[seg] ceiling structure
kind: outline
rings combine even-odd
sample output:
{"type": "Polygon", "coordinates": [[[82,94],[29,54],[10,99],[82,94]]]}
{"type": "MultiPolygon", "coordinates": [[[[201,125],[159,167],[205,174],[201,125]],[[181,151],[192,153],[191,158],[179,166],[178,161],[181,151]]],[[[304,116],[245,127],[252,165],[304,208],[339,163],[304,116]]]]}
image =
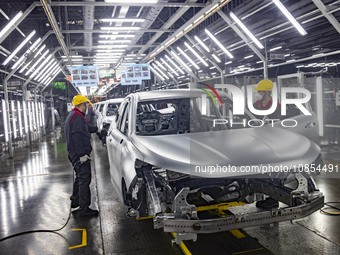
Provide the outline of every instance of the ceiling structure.
{"type": "Polygon", "coordinates": [[[266,76],[269,69],[280,66],[291,66],[298,69],[311,68],[338,67],[340,50],[340,0],[214,0],[148,1],[136,0],[132,1],[108,0],[60,1],[2,0],[0,4],[0,69],[3,77],[11,73],[42,90],[55,76],[68,73],[67,65],[105,65],[110,64],[114,69],[122,67],[124,63],[150,63],[154,74],[164,82],[186,82],[192,80],[202,80],[221,76],[231,76],[247,72],[253,72],[257,70],[266,76]],[[277,4],[281,3],[303,28],[300,32],[287,18],[277,4]],[[2,29],[21,12],[23,13],[5,34],[1,34],[2,29]],[[251,34],[244,31],[245,26],[251,34]],[[16,49],[22,44],[22,49],[16,49]]]}

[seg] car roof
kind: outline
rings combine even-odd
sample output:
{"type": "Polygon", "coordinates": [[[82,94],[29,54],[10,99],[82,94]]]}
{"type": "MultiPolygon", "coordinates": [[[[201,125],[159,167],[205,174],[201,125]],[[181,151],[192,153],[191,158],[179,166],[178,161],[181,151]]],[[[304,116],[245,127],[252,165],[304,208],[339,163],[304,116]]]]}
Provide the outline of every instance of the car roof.
{"type": "Polygon", "coordinates": [[[110,99],[103,102],[105,103],[121,103],[122,102],[124,98],[113,98],[115,99],[110,99]]]}
{"type": "Polygon", "coordinates": [[[134,93],[129,95],[138,98],[138,101],[142,101],[154,99],[171,98],[195,97],[199,97],[203,93],[204,93],[202,90],[198,89],[172,89],[168,90],[162,90],[146,91],[134,93]]]}

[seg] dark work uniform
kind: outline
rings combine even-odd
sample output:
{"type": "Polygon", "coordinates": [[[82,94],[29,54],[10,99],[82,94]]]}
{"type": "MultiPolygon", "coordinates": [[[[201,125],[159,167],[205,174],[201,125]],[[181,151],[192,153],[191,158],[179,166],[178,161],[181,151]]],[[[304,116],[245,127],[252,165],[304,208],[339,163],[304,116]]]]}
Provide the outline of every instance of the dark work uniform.
{"type": "Polygon", "coordinates": [[[82,164],[81,164],[79,160],[82,156],[86,155],[90,156],[92,150],[91,143],[91,138],[90,133],[84,117],[86,115],[80,111],[75,107],[69,114],[66,119],[65,124],[65,135],[67,142],[68,157],[72,164],[74,168],[76,175],[74,184],[73,189],[73,193],[71,198],[73,207],[80,206],[79,211],[87,210],[91,203],[91,197],[90,190],[89,186],[91,181],[91,167],[90,160],[82,164]]]}

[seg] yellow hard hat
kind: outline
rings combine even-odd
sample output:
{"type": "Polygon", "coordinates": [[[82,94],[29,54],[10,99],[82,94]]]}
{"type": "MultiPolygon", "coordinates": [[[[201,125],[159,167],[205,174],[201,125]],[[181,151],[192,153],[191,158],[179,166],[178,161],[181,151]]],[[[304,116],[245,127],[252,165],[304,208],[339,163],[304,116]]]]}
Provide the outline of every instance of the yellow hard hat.
{"type": "Polygon", "coordinates": [[[74,96],[72,100],[72,105],[75,106],[79,105],[83,103],[87,103],[85,102],[89,103],[90,102],[88,98],[83,95],[79,94],[75,96],[74,96]]]}
{"type": "Polygon", "coordinates": [[[255,88],[256,91],[272,91],[272,90],[274,86],[273,82],[271,80],[267,79],[264,79],[260,81],[255,88]]]}

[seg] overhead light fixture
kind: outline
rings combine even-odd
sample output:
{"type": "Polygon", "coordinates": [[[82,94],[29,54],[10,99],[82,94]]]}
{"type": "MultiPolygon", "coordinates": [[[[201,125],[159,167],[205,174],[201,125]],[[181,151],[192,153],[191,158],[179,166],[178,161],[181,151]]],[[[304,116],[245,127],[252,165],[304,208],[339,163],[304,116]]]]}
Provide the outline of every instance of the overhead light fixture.
{"type": "Polygon", "coordinates": [[[45,49],[46,45],[44,44],[37,52],[34,56],[34,60],[37,56],[38,57],[39,54],[45,49]]]}
{"type": "MultiPolygon", "coordinates": [[[[8,142],[9,140],[8,124],[7,121],[7,114],[6,103],[4,99],[2,99],[2,110],[4,123],[4,127],[5,141],[8,142]]],[[[9,110],[8,113],[9,115],[9,110]]]]}
{"type": "Polygon", "coordinates": [[[28,53],[33,52],[34,52],[36,47],[41,40],[40,36],[29,48],[19,59],[11,68],[12,70],[16,68],[18,66],[20,67],[25,58],[28,53]]]}
{"type": "Polygon", "coordinates": [[[119,31],[124,30],[122,31],[134,30],[138,30],[141,28],[139,27],[131,27],[133,26],[127,27],[117,27],[111,26],[113,27],[102,27],[99,29],[104,30],[115,31],[119,31]]]}
{"type": "Polygon", "coordinates": [[[229,61],[224,64],[226,65],[233,63],[231,62],[233,61],[229,61]]]}
{"type": "Polygon", "coordinates": [[[219,58],[214,54],[212,54],[212,57],[219,63],[223,62],[219,59],[221,58],[219,58]]]}
{"type": "Polygon", "coordinates": [[[207,67],[209,66],[207,62],[203,60],[203,59],[190,45],[186,42],[184,42],[185,46],[199,59],[201,63],[205,65],[207,67]]]}
{"type": "Polygon", "coordinates": [[[209,36],[220,48],[221,49],[225,52],[225,54],[229,56],[229,58],[234,58],[234,56],[222,45],[219,41],[211,32],[206,29],[204,30],[209,36]]]}
{"type": "Polygon", "coordinates": [[[149,3],[156,3],[159,1],[157,0],[105,0],[105,2],[110,3],[123,3],[121,4],[128,3],[134,3],[138,4],[149,3]]]}
{"type": "Polygon", "coordinates": [[[172,56],[175,58],[178,63],[179,63],[186,69],[190,72],[192,72],[192,70],[188,67],[190,66],[188,66],[180,59],[176,53],[177,52],[171,51],[172,56]]]}
{"type": "Polygon", "coordinates": [[[194,36],[194,39],[208,52],[210,52],[210,49],[205,45],[203,41],[196,36],[194,36]]]}
{"type": "Polygon", "coordinates": [[[53,65],[57,64],[56,60],[54,59],[48,63],[39,73],[36,78],[36,79],[38,82],[40,78],[51,65],[53,65]]]}
{"type": "Polygon", "coordinates": [[[9,61],[13,59],[13,58],[22,48],[33,36],[36,32],[35,30],[31,32],[20,44],[7,58],[3,63],[3,65],[6,65],[9,61]]]}
{"type": "Polygon", "coordinates": [[[51,71],[52,70],[57,66],[58,66],[58,62],[54,59],[55,60],[50,62],[52,62],[52,65],[46,69],[46,70],[42,72],[38,75],[40,77],[37,77],[37,81],[39,82],[43,80],[51,71]]]}
{"type": "Polygon", "coordinates": [[[186,54],[181,48],[177,47],[177,50],[191,63],[196,69],[200,69],[200,67],[186,54]]]}
{"type": "Polygon", "coordinates": [[[157,65],[158,66],[164,70],[165,71],[167,71],[165,67],[157,60],[155,60],[155,62],[157,65]]]}
{"type": "Polygon", "coordinates": [[[15,17],[11,20],[7,24],[0,32],[0,39],[2,39],[2,38],[5,34],[15,23],[15,22],[19,20],[19,19],[23,14],[24,13],[20,11],[19,13],[15,15],[15,17]]]}
{"type": "Polygon", "coordinates": [[[163,81],[165,81],[165,80],[151,65],[150,67],[151,71],[158,77],[163,81]]]}
{"type": "Polygon", "coordinates": [[[259,41],[250,31],[242,22],[233,12],[230,12],[230,15],[231,17],[237,24],[247,35],[257,46],[258,48],[263,49],[264,47],[259,41]]]}
{"type": "Polygon", "coordinates": [[[123,53],[125,50],[126,49],[97,49],[96,52],[105,53],[119,52],[123,53]]]}
{"type": "Polygon", "coordinates": [[[47,82],[43,84],[47,85],[58,75],[62,68],[60,66],[55,72],[51,78],[46,81],[47,82]]]}
{"type": "Polygon", "coordinates": [[[262,59],[261,61],[257,61],[256,63],[258,64],[263,63],[262,59]]]}
{"type": "Polygon", "coordinates": [[[108,34],[102,35],[103,34],[99,35],[99,38],[109,38],[113,39],[118,38],[132,38],[136,36],[132,34],[108,34]]]}
{"type": "Polygon", "coordinates": [[[153,68],[157,70],[157,71],[163,75],[163,77],[167,78],[165,79],[169,79],[169,78],[159,67],[154,64],[152,64],[153,68]]]}
{"type": "Polygon", "coordinates": [[[272,0],[274,3],[286,17],[299,32],[303,36],[307,34],[307,33],[303,28],[291,14],[282,3],[278,0],[272,0]]]}
{"type": "Polygon", "coordinates": [[[282,49],[282,46],[277,46],[279,47],[275,47],[269,50],[269,52],[276,51],[274,50],[282,49]]]}
{"type": "Polygon", "coordinates": [[[118,43],[116,44],[121,43],[129,43],[132,41],[130,40],[98,40],[98,43],[104,44],[109,43],[114,44],[118,43]]]}
{"type": "Polygon", "coordinates": [[[48,54],[49,50],[46,50],[43,54],[30,68],[25,74],[26,76],[40,63],[47,54],[48,54]]]}
{"type": "Polygon", "coordinates": [[[177,71],[178,69],[180,73],[185,74],[183,70],[168,56],[166,54],[165,56],[172,65],[176,68],[177,68],[177,71]]]}
{"type": "Polygon", "coordinates": [[[247,55],[249,56],[245,56],[244,59],[248,59],[254,57],[254,55],[247,55]]]}
{"type": "Polygon", "coordinates": [[[175,74],[177,75],[175,76],[179,76],[178,72],[177,72],[162,58],[160,58],[160,59],[164,65],[165,65],[175,74]]]}
{"type": "Polygon", "coordinates": [[[97,51],[96,56],[117,56],[115,57],[120,56],[124,55],[123,54],[123,52],[116,52],[118,53],[112,52],[113,53],[107,52],[98,52],[97,51]]]}
{"type": "Polygon", "coordinates": [[[125,48],[129,46],[127,45],[98,45],[97,47],[101,49],[108,49],[121,48],[125,48]]]}
{"type": "Polygon", "coordinates": [[[107,23],[116,22],[123,22],[140,23],[145,22],[145,19],[139,18],[104,18],[106,19],[101,19],[98,21],[105,22],[109,22],[107,23]]]}
{"type": "MultiPolygon", "coordinates": [[[[52,54],[50,54],[39,66],[30,76],[30,78],[32,78],[45,66],[47,62],[48,61],[52,58],[52,54]]],[[[36,80],[36,77],[35,78],[36,80]]]]}

